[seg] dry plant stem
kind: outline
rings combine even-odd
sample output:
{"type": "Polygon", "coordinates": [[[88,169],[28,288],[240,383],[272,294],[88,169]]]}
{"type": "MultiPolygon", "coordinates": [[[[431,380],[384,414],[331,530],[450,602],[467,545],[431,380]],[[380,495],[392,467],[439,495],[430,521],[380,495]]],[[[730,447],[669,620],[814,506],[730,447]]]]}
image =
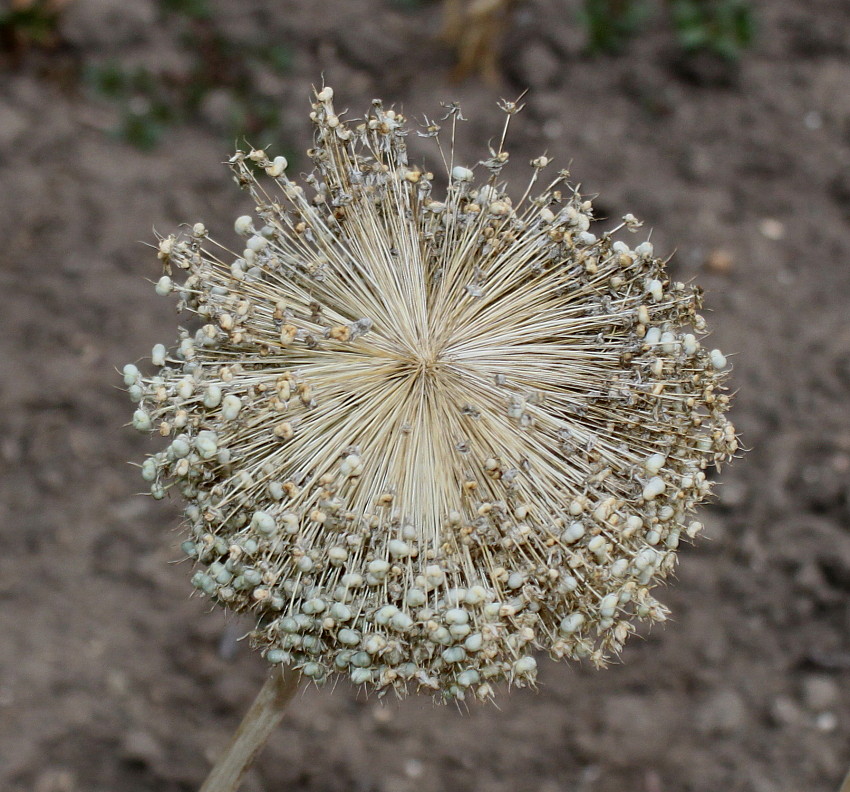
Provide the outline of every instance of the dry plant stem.
{"type": "Polygon", "coordinates": [[[239,726],[230,743],[218,760],[201,788],[199,792],[236,792],[243,776],[267,741],[271,733],[279,723],[289,702],[300,687],[301,673],[280,667],[274,670],[259,692],[250,709],[239,726]]]}

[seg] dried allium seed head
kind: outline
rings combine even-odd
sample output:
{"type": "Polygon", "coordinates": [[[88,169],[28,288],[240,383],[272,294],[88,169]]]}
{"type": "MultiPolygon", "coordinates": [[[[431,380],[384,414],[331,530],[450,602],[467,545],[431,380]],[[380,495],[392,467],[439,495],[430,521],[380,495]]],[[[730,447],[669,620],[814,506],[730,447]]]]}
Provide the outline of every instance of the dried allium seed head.
{"type": "MultiPolygon", "coordinates": [[[[200,224],[187,237],[163,239],[158,250],[168,272],[186,270],[186,278],[157,285],[198,318],[196,332],[181,331],[176,348],[152,350],[158,373],[146,377],[130,364],[123,377],[137,406],[133,426],[170,437],[168,448],[146,459],[141,471],[156,498],[174,489],[187,500],[187,553],[196,560],[194,587],[226,607],[256,615],[253,639],[272,663],[290,664],[318,681],[338,672],[377,688],[426,688],[450,697],[491,696],[494,681],[534,682],[536,649],[558,658],[588,658],[600,665],[620,650],[636,619],[663,621],[666,611],[650,591],[673,568],[678,541],[700,530],[689,515],[711,489],[703,470],[736,452],[735,429],[726,421],[725,356],[702,348],[698,293],[670,280],[648,241],[634,247],[591,232],[591,205],[565,184],[565,172],[538,188],[547,160],[534,160],[527,197],[515,204],[497,177],[508,156],[501,143],[475,174],[463,166],[449,167],[446,195],[432,198],[432,176],[408,165],[403,116],[375,102],[366,120],[349,125],[334,112],[331,89],[323,88],[313,104],[315,170],[301,187],[286,175],[286,161],[255,150],[230,159],[236,179],[256,200],[256,214],[235,221],[246,248],[237,256],[216,247],[200,224]]],[[[633,231],[640,224],[628,214],[623,224],[633,231]]],[[[440,139],[434,123],[423,134],[440,139]]]]}

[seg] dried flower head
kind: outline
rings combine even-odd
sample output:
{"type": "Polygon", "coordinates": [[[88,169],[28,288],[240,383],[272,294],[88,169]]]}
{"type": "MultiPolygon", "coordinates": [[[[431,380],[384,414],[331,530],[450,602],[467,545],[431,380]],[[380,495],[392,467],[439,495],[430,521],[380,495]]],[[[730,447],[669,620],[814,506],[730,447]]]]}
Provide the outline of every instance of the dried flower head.
{"type": "MultiPolygon", "coordinates": [[[[158,250],[167,272],[156,286],[199,320],[196,331],[181,330],[177,348],[154,347],[152,361],[159,373],[146,377],[132,363],[124,369],[137,429],[169,438],[169,446],[145,460],[141,471],[155,498],[175,489],[187,500],[185,552],[197,562],[193,585],[217,603],[257,617],[252,637],[270,662],[291,665],[317,681],[340,672],[376,688],[426,688],[450,697],[491,696],[493,682],[533,683],[539,648],[556,658],[588,658],[600,665],[620,650],[636,619],[662,621],[666,612],[650,591],[673,568],[679,541],[700,531],[692,510],[711,490],[704,469],[736,452],[736,433],[726,418],[725,357],[699,343],[704,330],[697,291],[670,281],[649,243],[630,245],[591,233],[592,204],[566,185],[564,171],[539,188],[548,158],[535,158],[524,198],[514,203],[499,176],[508,156],[503,140],[474,170],[453,164],[453,151],[445,152],[448,186],[440,199],[432,196],[433,175],[408,163],[405,118],[376,100],[364,121],[346,123],[334,109],[332,89],[318,90],[310,116],[315,126],[314,169],[301,186],[286,175],[287,161],[260,151],[237,152],[230,161],[237,182],[253,196],[257,213],[235,221],[246,248],[237,256],[212,243],[201,223],[183,238],[163,238],[158,250]],[[182,283],[172,280],[172,267],[188,273],[182,283]]],[[[441,141],[437,123],[419,132],[441,141]]],[[[640,224],[629,214],[622,224],[634,231],[640,224]]],[[[447,117],[454,126],[460,109],[450,105],[447,117]]],[[[518,107],[504,103],[508,121],[518,107]]]]}

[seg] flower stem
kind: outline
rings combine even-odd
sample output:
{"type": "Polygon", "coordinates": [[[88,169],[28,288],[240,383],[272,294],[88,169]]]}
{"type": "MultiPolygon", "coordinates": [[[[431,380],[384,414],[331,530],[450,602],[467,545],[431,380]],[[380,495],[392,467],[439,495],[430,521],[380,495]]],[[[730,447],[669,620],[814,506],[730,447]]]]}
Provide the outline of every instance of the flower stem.
{"type": "Polygon", "coordinates": [[[282,717],[287,705],[299,688],[302,674],[298,671],[287,670],[283,666],[274,670],[259,692],[251,707],[240,724],[230,743],[215,764],[199,792],[236,792],[242,778],[282,717]]]}

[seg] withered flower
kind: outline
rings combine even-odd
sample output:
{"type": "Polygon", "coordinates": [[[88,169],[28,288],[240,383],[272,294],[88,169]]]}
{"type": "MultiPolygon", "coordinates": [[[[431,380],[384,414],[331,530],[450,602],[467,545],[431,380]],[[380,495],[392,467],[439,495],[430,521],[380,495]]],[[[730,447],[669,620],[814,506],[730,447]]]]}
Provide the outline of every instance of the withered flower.
{"type": "MultiPolygon", "coordinates": [[[[445,150],[447,188],[437,192],[434,176],[408,161],[405,118],[376,101],[364,120],[347,123],[334,110],[332,89],[318,90],[310,116],[315,126],[314,171],[299,184],[286,174],[287,160],[257,150],[236,153],[230,161],[237,181],[255,199],[256,213],[235,221],[246,248],[234,255],[213,243],[201,223],[182,238],[163,238],[158,248],[167,272],[156,286],[197,318],[197,329],[182,330],[176,348],[154,347],[155,375],[144,375],[131,363],[123,373],[137,407],[133,425],[170,441],[141,466],[155,498],[174,491],[187,500],[185,552],[195,560],[194,586],[216,602],[257,619],[251,638],[271,663],[282,664],[318,681],[338,673],[372,688],[423,688],[449,698],[490,697],[498,681],[522,685],[535,681],[537,650],[559,658],[588,658],[600,666],[620,650],[636,619],[662,621],[667,610],[652,595],[653,586],[673,570],[678,542],[699,532],[693,509],[711,490],[704,469],[737,451],[736,431],[726,419],[726,358],[700,344],[705,329],[697,290],[671,281],[648,241],[631,247],[616,235],[641,225],[630,215],[611,233],[592,233],[592,206],[542,157],[531,162],[531,179],[521,199],[509,193],[499,174],[508,159],[503,138],[473,170],[453,163],[453,150],[445,150]]],[[[419,133],[441,142],[439,126],[433,122],[419,133]]],[[[455,124],[460,111],[450,105],[445,123],[455,124]]],[[[508,120],[518,107],[504,103],[508,120]]]]}

